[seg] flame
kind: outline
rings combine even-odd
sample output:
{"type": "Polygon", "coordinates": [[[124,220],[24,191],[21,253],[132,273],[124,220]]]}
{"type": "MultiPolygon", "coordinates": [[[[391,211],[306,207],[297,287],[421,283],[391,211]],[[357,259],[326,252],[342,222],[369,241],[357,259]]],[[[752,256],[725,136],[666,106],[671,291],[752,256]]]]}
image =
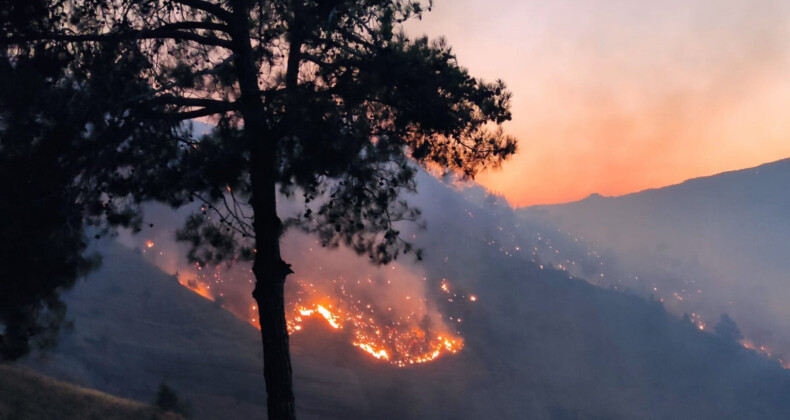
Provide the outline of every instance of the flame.
{"type": "Polygon", "coordinates": [[[146,248],[153,248],[155,244],[153,241],[149,240],[148,239],[145,243],[146,248]]]}
{"type": "Polygon", "coordinates": [[[358,347],[367,352],[374,357],[378,359],[389,360],[389,356],[386,350],[382,349],[376,350],[371,344],[367,343],[362,343],[354,342],[353,345],[358,347]]]}
{"type": "MultiPolygon", "coordinates": [[[[294,318],[294,322],[301,322],[302,320],[301,316],[309,317],[316,313],[320,314],[325,319],[329,325],[335,329],[341,329],[342,325],[339,317],[334,314],[322,305],[318,304],[312,309],[299,306],[296,310],[300,316],[294,318]]],[[[297,329],[289,324],[289,332],[296,331],[302,328],[297,329]]]]}

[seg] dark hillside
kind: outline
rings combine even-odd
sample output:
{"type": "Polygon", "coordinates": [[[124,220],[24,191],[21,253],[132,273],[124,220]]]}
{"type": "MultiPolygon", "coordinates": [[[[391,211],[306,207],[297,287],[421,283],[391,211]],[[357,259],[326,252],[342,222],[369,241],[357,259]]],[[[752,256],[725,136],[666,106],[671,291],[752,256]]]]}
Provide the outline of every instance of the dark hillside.
{"type": "MultiPolygon", "coordinates": [[[[529,226],[509,227],[519,223],[504,207],[484,208],[427,177],[421,185],[428,230],[418,232],[418,243],[426,249],[424,268],[430,283],[449,278],[453,303],[440,291],[430,292],[445,314],[464,320],[457,326],[466,343],[463,351],[420,366],[399,369],[376,361],[349,345],[344,332],[331,332],[319,321],[312,322],[292,338],[298,413],[304,419],[378,418],[383,419],[421,418],[650,419],[683,418],[706,419],[786,419],[790,410],[790,374],[775,363],[666,313],[661,304],[616,291],[602,289],[541,263],[539,256],[496,245],[525,240],[529,226]]],[[[68,298],[75,329],[64,335],[59,349],[48,359],[28,362],[46,373],[120,395],[150,401],[160,381],[171,385],[193,406],[196,419],[258,417],[264,412],[258,331],[178,284],[174,278],[149,264],[142,256],[110,242],[101,246],[105,256],[103,268],[73,291],[68,298]]]]}

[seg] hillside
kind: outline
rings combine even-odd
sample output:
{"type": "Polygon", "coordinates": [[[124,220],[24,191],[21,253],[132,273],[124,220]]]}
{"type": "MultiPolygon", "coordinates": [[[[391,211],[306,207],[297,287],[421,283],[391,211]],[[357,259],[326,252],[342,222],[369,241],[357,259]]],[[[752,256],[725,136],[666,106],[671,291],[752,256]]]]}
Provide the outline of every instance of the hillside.
{"type": "Polygon", "coordinates": [[[0,419],[7,420],[80,419],[127,420],[147,419],[158,420],[179,420],[181,416],[168,412],[163,412],[149,405],[60,381],[55,380],[26,369],[0,365],[0,419]]]}
{"type": "Polygon", "coordinates": [[[675,314],[694,313],[709,324],[714,324],[721,313],[728,313],[740,326],[746,337],[758,345],[765,345],[774,356],[790,361],[790,310],[786,303],[790,297],[790,249],[787,244],[790,233],[790,195],[786,192],[790,181],[790,158],[753,168],[690,180],[677,185],[618,197],[593,196],[581,201],[562,205],[538,206],[519,210],[522,220],[539,221],[583,239],[608,256],[609,271],[616,274],[621,286],[641,295],[663,299],[675,314]]]}
{"type": "MultiPolygon", "coordinates": [[[[420,366],[397,368],[371,358],[350,345],[345,331],[334,332],[317,320],[304,325],[304,330],[292,336],[298,415],[304,419],[378,418],[383,419],[425,418],[644,419],[690,418],[784,419],[790,411],[790,374],[774,363],[737,344],[699,330],[664,311],[659,303],[592,285],[545,261],[567,252],[584,256],[582,248],[543,255],[531,251],[549,246],[541,236],[543,247],[533,246],[536,225],[520,222],[515,214],[492,198],[470,199],[425,176],[416,202],[423,208],[429,229],[415,232],[415,241],[427,251],[423,264],[399,266],[425,276],[425,296],[455,323],[466,344],[460,352],[420,366]],[[452,289],[447,294],[438,287],[442,279],[448,279],[452,289]],[[474,303],[465,298],[474,292],[474,303]]],[[[63,335],[59,348],[47,359],[26,362],[48,374],[124,396],[150,402],[160,381],[171,385],[192,405],[197,419],[258,417],[264,412],[259,340],[256,329],[177,283],[175,278],[150,264],[144,256],[108,241],[98,244],[105,257],[103,267],[68,295],[69,311],[76,327],[63,335]]],[[[318,250],[301,259],[293,250],[290,257],[298,276],[321,272],[315,266],[331,259],[354,269],[343,252],[318,250]]],[[[240,293],[248,293],[249,285],[239,284],[240,293]]],[[[331,281],[332,276],[312,281],[331,281]]],[[[557,238],[550,249],[557,251],[557,238]]],[[[578,265],[591,264],[579,258],[578,265]]]]}

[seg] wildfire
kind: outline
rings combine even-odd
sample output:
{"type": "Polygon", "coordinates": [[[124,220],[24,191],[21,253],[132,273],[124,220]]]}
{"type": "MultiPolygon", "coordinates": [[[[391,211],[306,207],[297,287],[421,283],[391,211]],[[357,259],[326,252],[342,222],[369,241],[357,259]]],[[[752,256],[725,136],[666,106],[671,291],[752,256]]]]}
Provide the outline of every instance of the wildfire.
{"type": "MultiPolygon", "coordinates": [[[[367,295],[366,301],[355,297],[347,288],[345,281],[332,281],[336,289],[320,293],[314,284],[298,279],[295,283],[296,291],[286,294],[286,317],[288,334],[294,334],[304,330],[303,323],[312,317],[323,319],[331,329],[347,331],[351,339],[350,344],[372,357],[398,367],[402,367],[430,362],[446,354],[455,354],[463,348],[463,339],[450,329],[437,311],[430,312],[426,306],[427,299],[411,295],[401,296],[402,300],[397,307],[391,302],[381,307],[369,301],[375,293],[367,295]]],[[[218,266],[210,273],[200,267],[195,267],[196,273],[179,275],[179,283],[205,298],[214,301],[216,296],[222,297],[221,288],[224,281],[218,266]],[[214,291],[211,286],[216,284],[220,288],[214,291]]],[[[252,304],[240,309],[231,304],[226,309],[260,329],[257,305],[252,304]]],[[[373,287],[369,279],[365,282],[359,281],[348,285],[349,289],[360,291],[360,285],[373,287]]],[[[440,288],[447,293],[451,292],[447,281],[443,280],[440,288]]],[[[473,294],[468,300],[477,301],[473,294]]]]}
{"type": "MultiPolygon", "coordinates": [[[[455,354],[463,348],[464,342],[455,329],[461,321],[460,317],[443,317],[436,308],[430,306],[423,285],[427,278],[422,277],[422,282],[406,270],[405,277],[393,264],[387,271],[387,276],[399,276],[411,286],[393,286],[400,283],[391,277],[375,282],[371,276],[358,278],[349,283],[341,277],[331,280],[321,276],[321,291],[313,284],[302,279],[289,282],[286,294],[286,316],[288,333],[293,334],[305,329],[302,324],[310,317],[322,318],[333,330],[344,330],[350,337],[350,344],[372,357],[399,367],[429,362],[447,354],[455,354]]],[[[174,274],[180,284],[208,300],[215,301],[239,318],[259,328],[258,307],[253,302],[238,304],[250,298],[231,294],[226,296],[230,282],[254,283],[251,270],[225,270],[222,265],[206,266],[194,264],[174,274]]],[[[447,279],[441,279],[440,289],[449,296],[448,302],[453,303],[455,296],[474,303],[478,298],[473,295],[460,295],[453,293],[447,279]]],[[[156,246],[152,240],[146,240],[143,252],[156,246]]]]}
{"type": "Polygon", "coordinates": [[[376,318],[376,308],[370,304],[363,305],[359,302],[350,304],[344,299],[335,298],[331,303],[326,303],[333,298],[326,296],[317,297],[313,292],[302,293],[301,302],[293,303],[287,313],[289,335],[302,330],[302,324],[308,317],[317,316],[322,318],[334,329],[348,329],[353,337],[352,345],[360,349],[372,357],[400,367],[429,362],[447,353],[455,354],[463,347],[463,340],[456,335],[436,330],[426,326],[422,326],[413,315],[382,321],[376,318]],[[306,299],[311,303],[303,303],[306,299]]]}

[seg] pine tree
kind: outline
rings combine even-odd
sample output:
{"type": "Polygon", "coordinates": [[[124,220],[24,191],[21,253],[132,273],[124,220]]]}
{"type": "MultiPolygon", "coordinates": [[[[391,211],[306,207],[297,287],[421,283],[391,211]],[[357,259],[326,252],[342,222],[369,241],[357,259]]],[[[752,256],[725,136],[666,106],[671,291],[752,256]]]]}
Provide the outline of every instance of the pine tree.
{"type": "MultiPolygon", "coordinates": [[[[109,102],[114,94],[140,95],[147,85],[130,83],[137,71],[134,66],[115,67],[120,49],[98,45],[79,48],[50,43],[38,43],[28,48],[10,47],[0,51],[0,147],[0,318],[0,360],[16,360],[35,348],[45,348],[54,344],[65,317],[65,306],[60,297],[61,292],[71,287],[77,279],[99,265],[98,255],[85,255],[88,240],[85,224],[94,225],[90,234],[100,236],[111,226],[139,227],[141,218],[136,204],[124,199],[114,200],[110,195],[127,196],[143,178],[139,177],[131,184],[129,168],[139,163],[142,156],[175,156],[174,151],[151,144],[133,152],[124,145],[128,136],[171,137],[179,131],[173,122],[146,121],[109,102]]],[[[8,20],[3,20],[5,35],[17,26],[30,30],[47,26],[46,8],[34,2],[19,4],[21,11],[7,5],[0,5],[8,20]]]]}
{"type": "Polygon", "coordinates": [[[724,313],[721,316],[719,321],[714,328],[715,332],[725,340],[731,341],[736,343],[743,339],[742,333],[737,325],[728,314],[724,313]]]}
{"type": "MultiPolygon", "coordinates": [[[[486,83],[470,76],[456,61],[445,41],[409,37],[398,29],[405,20],[421,16],[425,6],[413,1],[364,1],[162,0],[156,1],[63,0],[47,2],[45,24],[4,28],[2,43],[8,51],[58,45],[67,50],[100,48],[115,52],[116,62],[139,92],[124,90],[109,95],[121,118],[172,123],[207,117],[217,125],[211,134],[191,143],[174,130],[157,130],[155,137],[124,131],[123,145],[134,151],[160,147],[167,151],[143,156],[126,170],[121,189],[111,182],[96,190],[134,203],[155,198],[177,206],[196,200],[204,207],[189,218],[178,237],[191,245],[190,257],[199,264],[252,259],[256,283],[253,293],[259,308],[269,419],[289,419],[295,416],[283,291],[291,266],[282,260],[278,241],[287,227],[315,233],[326,247],[347,246],[377,263],[386,263],[404,253],[421,254],[399,236],[398,224],[419,219],[419,211],[398,197],[403,190],[414,191],[417,165],[439,172],[454,171],[469,179],[485,168],[497,167],[517,149],[515,139],[502,133],[501,124],[510,119],[509,94],[502,82],[486,83]],[[303,210],[282,221],[276,207],[277,193],[305,204],[303,210]]],[[[24,15],[26,8],[12,4],[4,13],[24,15]]],[[[99,77],[86,72],[89,81],[99,77]]]]}

